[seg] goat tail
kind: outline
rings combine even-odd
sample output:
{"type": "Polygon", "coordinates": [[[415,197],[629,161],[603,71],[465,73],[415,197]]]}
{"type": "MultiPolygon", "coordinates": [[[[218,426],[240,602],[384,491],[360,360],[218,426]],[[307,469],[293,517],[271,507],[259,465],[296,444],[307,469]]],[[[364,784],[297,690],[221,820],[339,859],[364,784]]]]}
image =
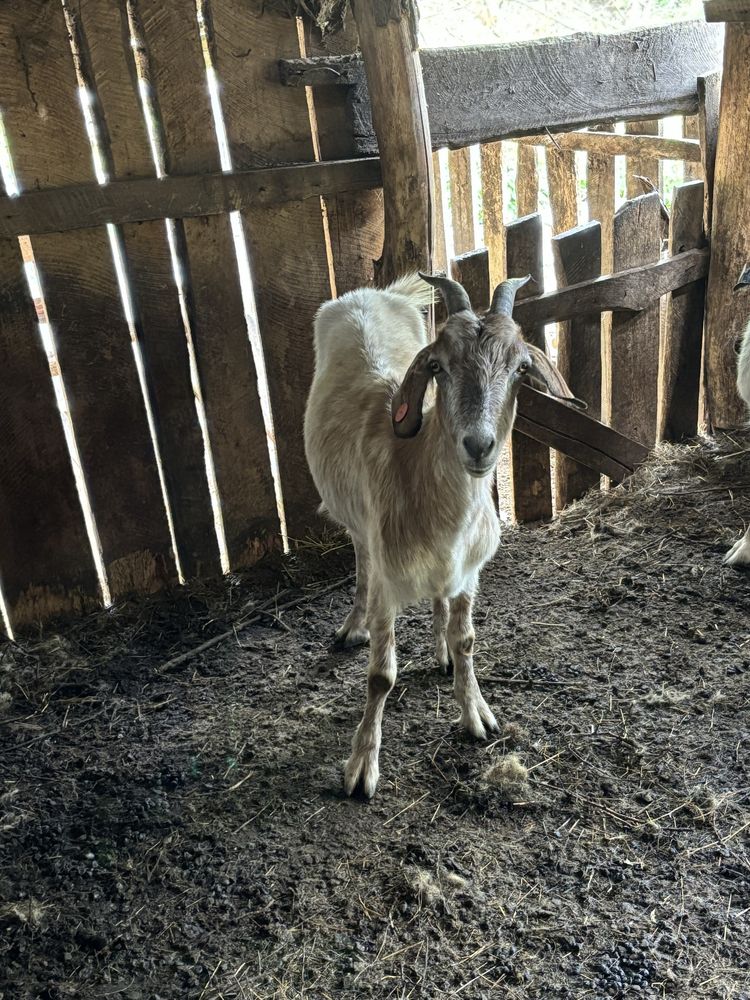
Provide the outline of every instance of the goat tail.
{"type": "Polygon", "coordinates": [[[749,408],[750,406],[750,324],[749,322],[743,334],[739,354],[737,369],[737,385],[738,393],[749,408]]]}
{"type": "Polygon", "coordinates": [[[385,291],[406,298],[413,306],[420,307],[432,305],[434,301],[434,289],[420,277],[416,271],[402,276],[386,287],[385,291]]]}

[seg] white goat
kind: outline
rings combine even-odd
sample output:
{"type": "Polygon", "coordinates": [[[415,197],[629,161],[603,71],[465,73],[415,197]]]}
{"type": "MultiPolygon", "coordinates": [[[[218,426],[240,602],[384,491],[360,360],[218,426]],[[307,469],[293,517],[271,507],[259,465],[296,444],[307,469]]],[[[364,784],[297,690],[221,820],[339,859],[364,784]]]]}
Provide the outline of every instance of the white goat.
{"type": "Polygon", "coordinates": [[[436,340],[429,344],[420,308],[431,301],[433,293],[416,274],[402,278],[385,290],[360,289],[321,306],[315,321],[316,368],[306,410],[305,443],[308,462],[325,510],[351,534],[356,557],[357,581],[354,606],[336,636],[345,646],[371,641],[366,705],[345,768],[345,790],[351,795],[359,785],[369,798],[376,790],[383,707],[396,678],[394,622],[399,609],[425,598],[433,599],[435,650],[442,667],[454,666],[454,693],[461,710],[461,723],[474,737],[485,738],[487,730],[498,730],[495,718],[482,695],[473,670],[472,602],[481,568],[494,554],[499,541],[499,524],[492,493],[492,477],[500,448],[513,424],[518,387],[529,373],[562,398],[572,398],[567,386],[543,352],[525,343],[511,315],[516,289],[529,278],[506,281],[496,289],[490,310],[481,318],[474,314],[463,286],[446,278],[420,276],[443,293],[449,317],[436,340]],[[423,406],[432,379],[437,385],[432,406],[423,406]]]}
{"type": "MultiPolygon", "coordinates": [[[[750,410],[750,323],[748,323],[743,336],[739,354],[737,372],[737,391],[750,410]]],[[[749,526],[742,538],[735,543],[725,556],[723,562],[728,565],[741,567],[750,565],[750,528],[749,526]]],[[[735,289],[739,289],[750,284],[750,265],[748,265],[743,272],[735,289]]]]}

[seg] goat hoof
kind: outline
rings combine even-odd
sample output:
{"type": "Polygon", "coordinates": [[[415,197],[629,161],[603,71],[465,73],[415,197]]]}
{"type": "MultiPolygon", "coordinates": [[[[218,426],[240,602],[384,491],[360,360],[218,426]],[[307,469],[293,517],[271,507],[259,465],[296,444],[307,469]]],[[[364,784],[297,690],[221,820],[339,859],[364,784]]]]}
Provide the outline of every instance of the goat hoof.
{"type": "Polygon", "coordinates": [[[344,770],[344,785],[347,796],[352,797],[359,789],[367,799],[371,799],[375,793],[379,778],[378,755],[376,751],[370,750],[355,751],[351,755],[346,763],[344,770]]]}
{"type": "Polygon", "coordinates": [[[369,631],[365,628],[352,628],[348,629],[344,626],[336,631],[333,642],[334,648],[346,649],[368,644],[370,640],[370,636],[369,631]]]}
{"type": "Polygon", "coordinates": [[[448,677],[452,676],[454,672],[454,668],[452,660],[449,656],[444,660],[438,656],[438,663],[442,673],[448,677]]]}
{"type": "Polygon", "coordinates": [[[723,559],[723,564],[737,568],[742,568],[750,566],[750,541],[744,536],[738,541],[732,547],[726,554],[723,559]]]}
{"type": "Polygon", "coordinates": [[[462,711],[459,724],[478,740],[486,740],[489,732],[499,733],[500,729],[494,715],[484,699],[468,704],[462,711]]]}

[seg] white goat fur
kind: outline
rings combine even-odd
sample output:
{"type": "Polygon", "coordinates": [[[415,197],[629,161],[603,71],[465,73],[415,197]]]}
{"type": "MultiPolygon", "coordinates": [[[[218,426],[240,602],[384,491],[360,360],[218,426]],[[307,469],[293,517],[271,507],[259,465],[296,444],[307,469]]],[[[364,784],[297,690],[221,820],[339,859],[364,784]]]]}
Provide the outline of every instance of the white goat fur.
{"type": "MultiPolygon", "coordinates": [[[[738,393],[750,410],[750,323],[748,323],[743,336],[738,360],[737,373],[737,385],[738,393]]],[[[742,538],[738,540],[724,557],[724,562],[729,565],[738,566],[750,566],[750,528],[749,526],[742,538]]]]}

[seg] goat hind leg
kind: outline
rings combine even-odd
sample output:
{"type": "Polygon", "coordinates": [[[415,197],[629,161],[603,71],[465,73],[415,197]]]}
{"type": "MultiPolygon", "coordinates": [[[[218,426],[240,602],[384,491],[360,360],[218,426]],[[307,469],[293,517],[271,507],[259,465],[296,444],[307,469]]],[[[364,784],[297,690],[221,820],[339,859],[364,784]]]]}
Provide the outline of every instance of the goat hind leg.
{"type": "Polygon", "coordinates": [[[724,564],[740,568],[750,566],[750,528],[748,528],[742,538],[736,542],[726,554],[723,559],[724,564]]]}
{"type": "Polygon", "coordinates": [[[474,673],[473,660],[474,633],[472,619],[472,594],[463,592],[450,600],[448,630],[448,644],[454,666],[454,694],[461,710],[460,724],[474,736],[485,740],[488,731],[498,731],[499,727],[493,714],[483,697],[474,673]]]}
{"type": "Polygon", "coordinates": [[[437,597],[433,602],[433,633],[435,645],[435,655],[439,665],[445,674],[450,674],[452,665],[447,643],[446,633],[449,615],[449,604],[447,600],[437,597]]]}
{"type": "Polygon", "coordinates": [[[335,645],[347,648],[366,644],[370,638],[367,626],[367,597],[368,591],[369,557],[366,545],[353,538],[356,564],[356,587],[353,605],[342,626],[335,633],[335,645]]]}

